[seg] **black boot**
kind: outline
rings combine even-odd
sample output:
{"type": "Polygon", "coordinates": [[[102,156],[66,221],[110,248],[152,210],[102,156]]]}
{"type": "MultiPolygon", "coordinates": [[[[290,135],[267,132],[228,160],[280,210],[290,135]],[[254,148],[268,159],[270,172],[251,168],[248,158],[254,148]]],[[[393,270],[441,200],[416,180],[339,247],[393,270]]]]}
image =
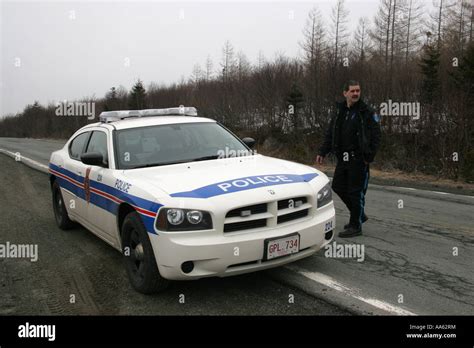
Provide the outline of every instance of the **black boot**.
{"type": "MultiPolygon", "coordinates": [[[[363,217],[362,218],[362,223],[364,223],[369,219],[368,216],[364,213],[363,217]]],[[[344,230],[348,229],[350,226],[349,222],[348,224],[344,225],[344,230]]]]}
{"type": "Polygon", "coordinates": [[[361,225],[358,227],[350,226],[346,229],[343,232],[339,233],[339,237],[342,238],[348,238],[362,235],[362,229],[361,225]]]}

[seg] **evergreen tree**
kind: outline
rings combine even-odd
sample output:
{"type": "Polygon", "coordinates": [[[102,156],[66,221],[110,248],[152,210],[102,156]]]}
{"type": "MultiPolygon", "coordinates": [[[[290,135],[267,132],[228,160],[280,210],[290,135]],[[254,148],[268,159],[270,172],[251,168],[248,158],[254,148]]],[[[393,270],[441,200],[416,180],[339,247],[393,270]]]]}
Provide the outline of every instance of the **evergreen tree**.
{"type": "Polygon", "coordinates": [[[462,91],[468,95],[472,96],[474,92],[474,43],[471,43],[467,49],[459,67],[456,72],[453,76],[457,87],[462,91]]]}
{"type": "Polygon", "coordinates": [[[116,88],[114,87],[112,87],[108,93],[107,91],[105,98],[104,111],[112,111],[117,109],[118,101],[116,88]]]}
{"type": "Polygon", "coordinates": [[[440,63],[440,52],[435,46],[431,44],[427,44],[424,48],[424,55],[421,60],[420,64],[419,64],[423,75],[421,97],[425,103],[432,104],[440,95],[439,67],[440,63]]]}
{"type": "Polygon", "coordinates": [[[115,87],[111,87],[110,91],[107,93],[106,98],[112,100],[116,100],[117,98],[117,94],[116,89],[115,87]]]}
{"type": "Polygon", "coordinates": [[[138,80],[132,88],[129,98],[129,108],[132,110],[136,110],[145,109],[146,107],[146,93],[145,89],[141,80],[138,80]]]}
{"type": "Polygon", "coordinates": [[[460,125],[460,130],[457,134],[458,137],[464,138],[465,150],[464,148],[462,159],[461,174],[467,181],[474,182],[474,149],[473,145],[474,133],[474,119],[472,116],[472,111],[474,108],[474,101],[472,97],[474,90],[474,43],[471,43],[466,50],[462,60],[459,66],[452,75],[459,98],[458,107],[462,110],[461,119],[457,120],[460,125]]]}
{"type": "Polygon", "coordinates": [[[287,102],[288,106],[289,114],[292,124],[293,130],[296,132],[299,126],[298,117],[299,111],[302,107],[304,103],[304,96],[299,88],[296,83],[293,83],[291,88],[290,93],[287,98],[287,102]]]}

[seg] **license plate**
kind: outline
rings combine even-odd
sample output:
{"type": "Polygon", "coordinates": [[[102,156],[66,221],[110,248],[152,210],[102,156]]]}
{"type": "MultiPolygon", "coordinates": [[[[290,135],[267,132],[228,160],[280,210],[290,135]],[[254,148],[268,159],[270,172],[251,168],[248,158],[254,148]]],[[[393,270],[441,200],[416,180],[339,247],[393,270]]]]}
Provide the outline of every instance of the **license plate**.
{"type": "Polygon", "coordinates": [[[265,251],[264,260],[269,260],[273,259],[287,255],[299,252],[300,237],[298,233],[290,235],[276,239],[265,240],[265,251]]]}

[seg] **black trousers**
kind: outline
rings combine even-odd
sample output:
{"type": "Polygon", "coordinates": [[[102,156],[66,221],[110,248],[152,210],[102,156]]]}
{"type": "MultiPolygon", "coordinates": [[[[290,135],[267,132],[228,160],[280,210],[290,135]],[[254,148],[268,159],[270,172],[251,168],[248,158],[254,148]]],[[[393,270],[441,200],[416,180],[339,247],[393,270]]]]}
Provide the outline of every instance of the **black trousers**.
{"type": "Polygon", "coordinates": [[[332,188],[345,204],[350,212],[350,226],[359,227],[362,222],[361,220],[364,213],[365,203],[365,195],[367,190],[369,177],[369,165],[366,165],[362,158],[352,156],[348,161],[338,160],[334,174],[332,184],[332,188]]]}

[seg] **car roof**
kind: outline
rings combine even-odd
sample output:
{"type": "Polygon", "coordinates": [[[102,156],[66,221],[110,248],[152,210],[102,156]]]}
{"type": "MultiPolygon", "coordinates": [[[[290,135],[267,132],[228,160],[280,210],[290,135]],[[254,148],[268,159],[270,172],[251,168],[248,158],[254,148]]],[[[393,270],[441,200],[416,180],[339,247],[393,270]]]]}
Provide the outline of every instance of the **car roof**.
{"type": "Polygon", "coordinates": [[[109,126],[118,130],[151,126],[174,124],[197,123],[216,123],[216,121],[212,119],[202,117],[190,116],[151,116],[149,117],[136,117],[115,121],[108,123],[99,122],[99,123],[90,124],[85,127],[100,126],[109,126]]]}

